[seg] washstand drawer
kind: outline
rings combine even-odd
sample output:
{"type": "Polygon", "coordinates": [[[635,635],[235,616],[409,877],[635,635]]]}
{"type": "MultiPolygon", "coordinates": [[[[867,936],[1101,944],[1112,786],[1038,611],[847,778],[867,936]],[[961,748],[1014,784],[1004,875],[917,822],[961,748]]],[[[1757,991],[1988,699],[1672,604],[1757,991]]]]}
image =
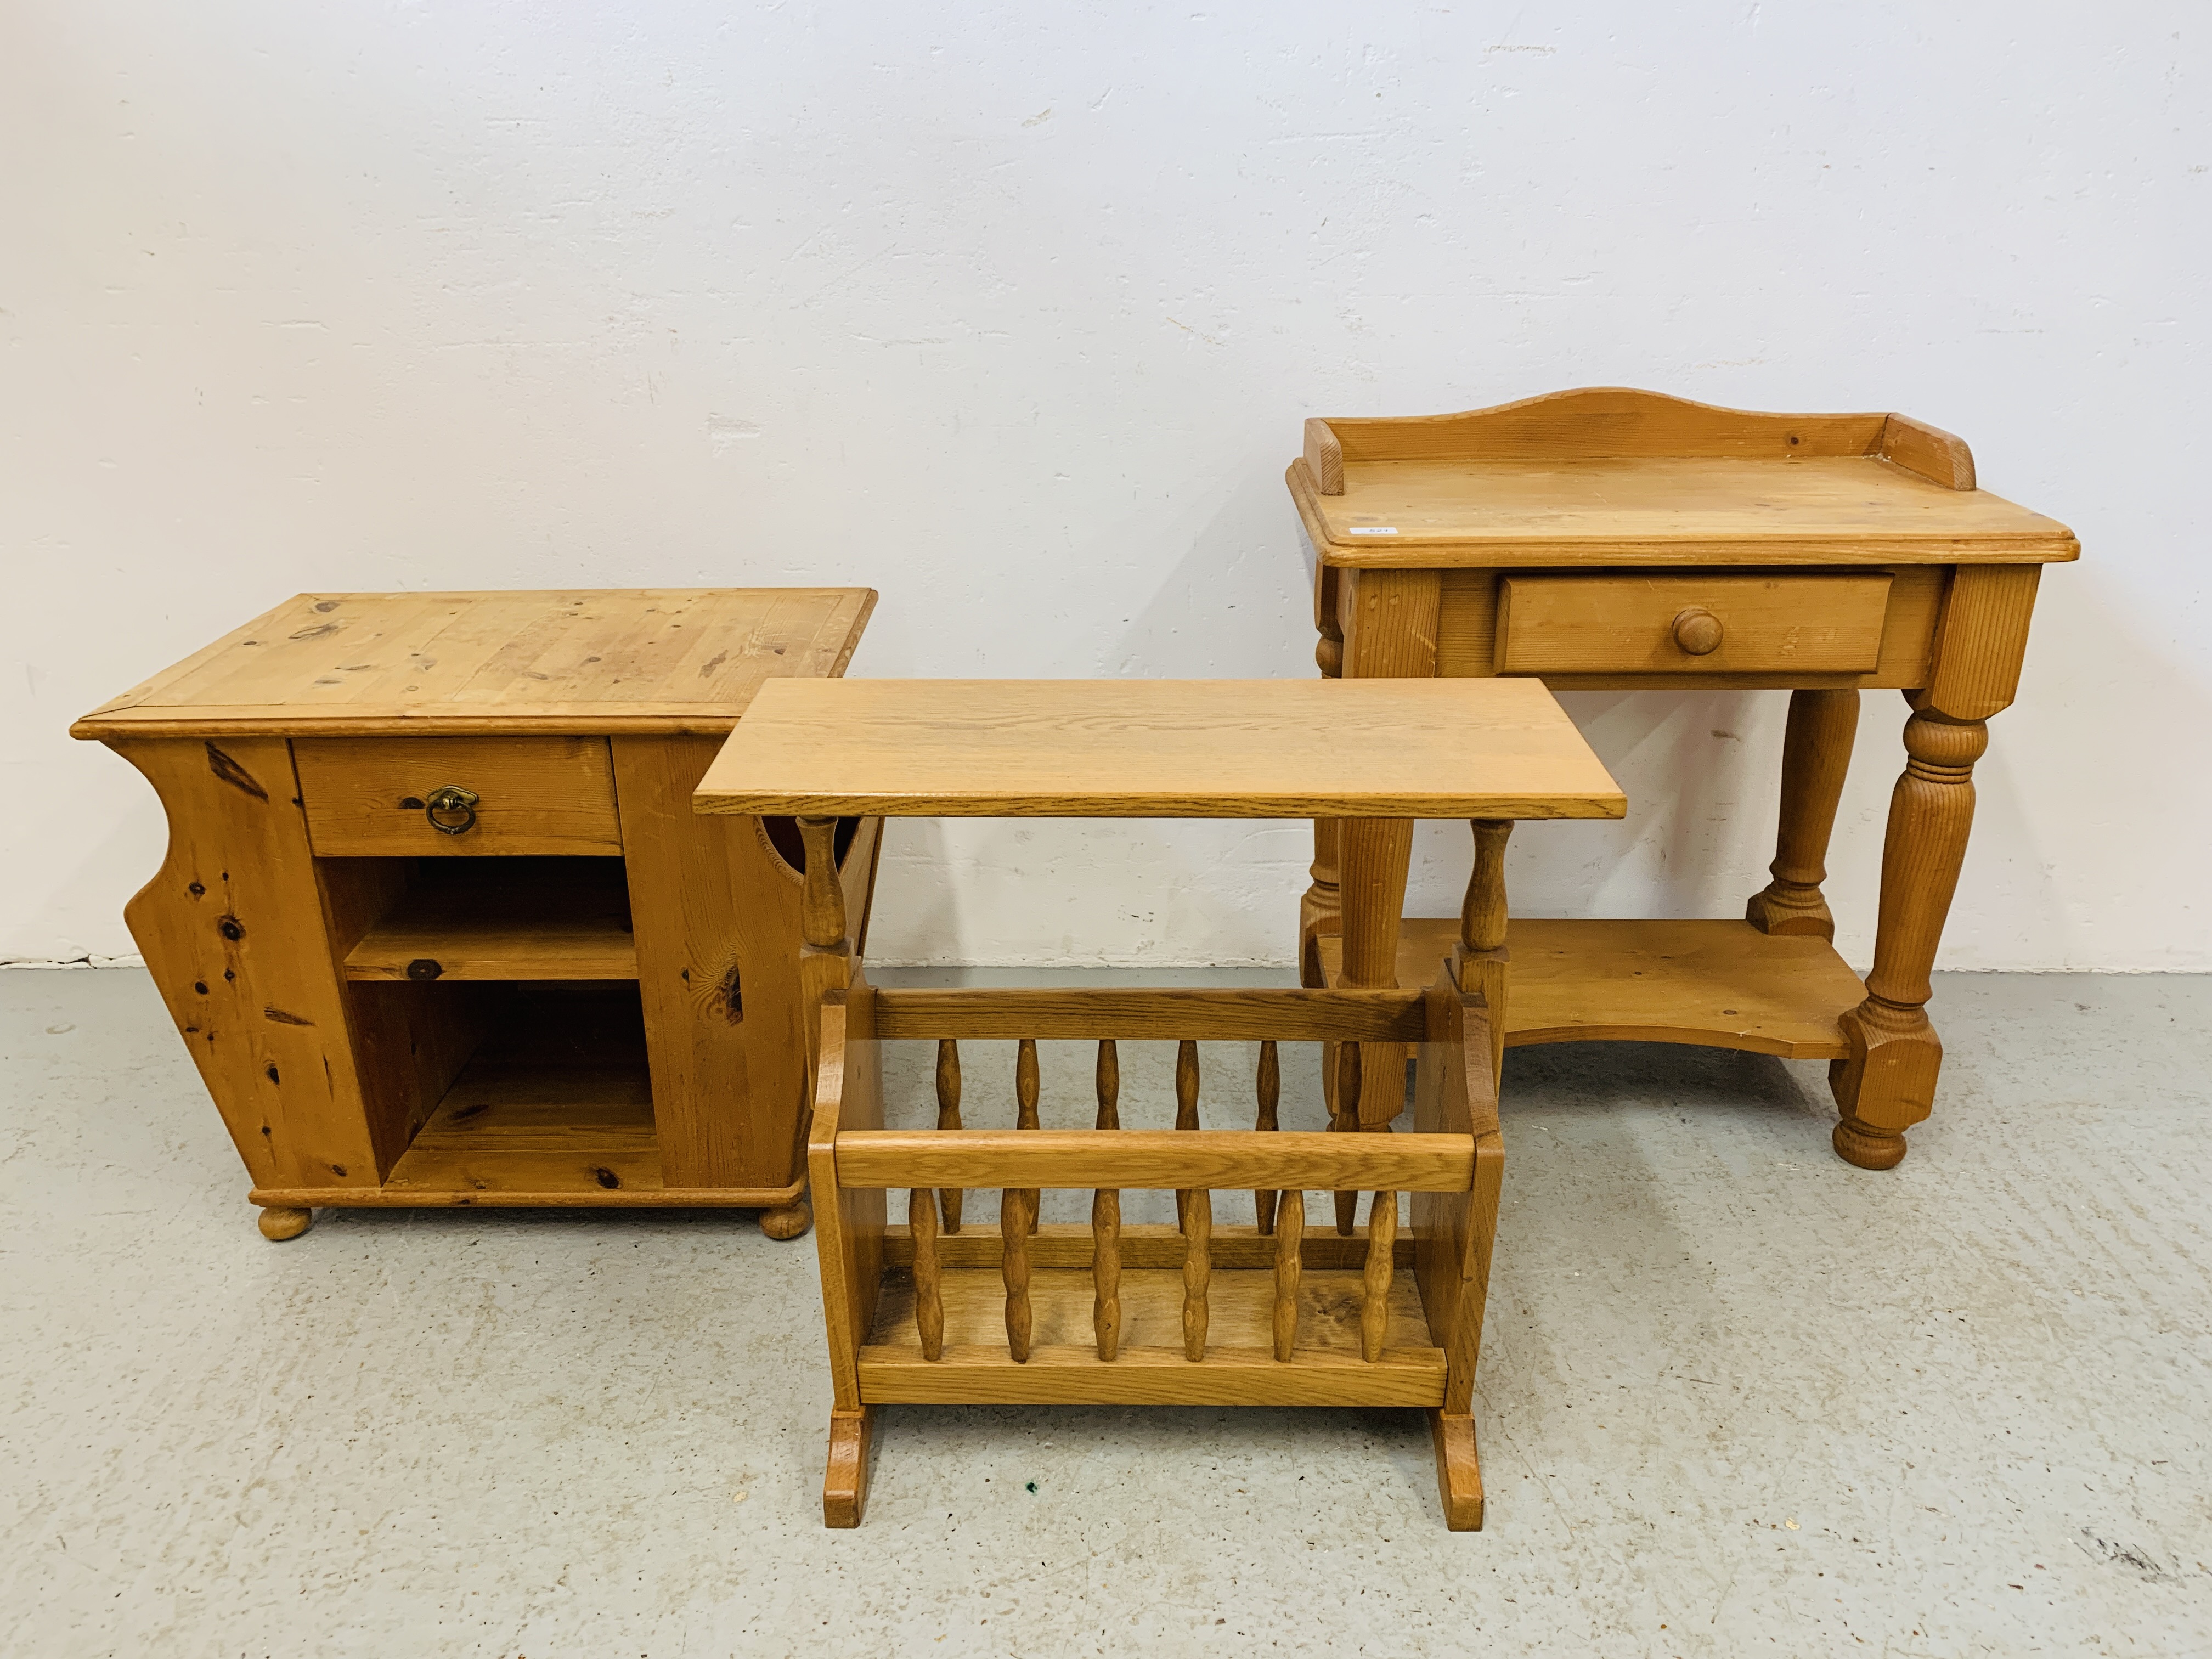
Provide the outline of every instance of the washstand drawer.
{"type": "Polygon", "coordinates": [[[1730,575],[1669,574],[1508,575],[1499,581],[1498,673],[1869,673],[1876,668],[1892,579],[1888,574],[1730,575]]]}
{"type": "Polygon", "coordinates": [[[321,855],[618,854],[623,851],[609,744],[593,736],[518,738],[295,738],[292,749],[313,851],[321,855]]]}

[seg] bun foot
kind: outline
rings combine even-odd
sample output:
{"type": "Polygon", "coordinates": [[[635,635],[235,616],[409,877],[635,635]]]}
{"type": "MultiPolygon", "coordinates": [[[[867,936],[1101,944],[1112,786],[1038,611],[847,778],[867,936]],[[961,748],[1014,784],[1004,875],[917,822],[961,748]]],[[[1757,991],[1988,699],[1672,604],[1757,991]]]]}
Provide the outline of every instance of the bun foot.
{"type": "Polygon", "coordinates": [[[788,1206],[763,1212],[759,1217],[759,1225],[763,1233],[772,1239],[785,1241],[796,1238],[805,1233],[812,1224],[812,1213],[807,1202],[803,1199],[788,1206]]]}
{"type": "Polygon", "coordinates": [[[1837,1154],[1847,1163],[1869,1170],[1885,1170],[1896,1167],[1905,1158],[1908,1147],[1903,1134],[1877,1132],[1847,1116],[1838,1121],[1832,1133],[1832,1145],[1837,1154]]]}
{"type": "Polygon", "coordinates": [[[272,1207],[261,1208],[258,1217],[258,1228],[263,1236],[270,1241],[282,1242],[295,1238],[307,1231],[313,1223],[313,1212],[310,1208],[272,1207]]]}

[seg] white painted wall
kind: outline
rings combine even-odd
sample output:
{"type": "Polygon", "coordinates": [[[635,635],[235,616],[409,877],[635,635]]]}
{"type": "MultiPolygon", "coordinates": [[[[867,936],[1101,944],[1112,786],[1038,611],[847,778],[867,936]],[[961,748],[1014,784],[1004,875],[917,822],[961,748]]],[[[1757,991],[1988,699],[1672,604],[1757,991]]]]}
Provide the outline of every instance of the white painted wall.
{"type": "MultiPolygon", "coordinates": [[[[1943,955],[1950,967],[2212,968],[2204,839],[2212,671],[2199,449],[2207,438],[2208,31],[2197,5],[1920,4],[1520,7],[618,4],[412,4],[15,0],[0,22],[0,557],[5,557],[0,956],[41,960],[128,952],[118,908],[157,863],[163,831],[151,793],[120,760],[62,736],[70,718],[298,588],[854,582],[884,595],[856,674],[1261,676],[1311,672],[1307,573],[1280,475],[1305,415],[1450,410],[1577,384],[1636,384],[1745,407],[1905,410],[1969,437],[1985,485],[2071,523],[2087,553],[2047,580],[2021,703],[1994,724],[1975,838],[1943,955]]],[[[1287,961],[1308,845],[1304,826],[898,825],[874,939],[884,960],[1169,963],[1287,961]]],[[[1769,856],[1780,696],[1615,694],[1569,700],[1634,802],[1626,826],[1526,827],[1513,851],[1516,902],[1531,913],[1736,914],[1769,856]]],[[[1870,696],[1831,884],[1849,956],[1863,964],[1902,706],[1870,696]]],[[[1415,885],[1438,914],[1455,908],[1465,831],[1427,828],[1415,885]]]]}

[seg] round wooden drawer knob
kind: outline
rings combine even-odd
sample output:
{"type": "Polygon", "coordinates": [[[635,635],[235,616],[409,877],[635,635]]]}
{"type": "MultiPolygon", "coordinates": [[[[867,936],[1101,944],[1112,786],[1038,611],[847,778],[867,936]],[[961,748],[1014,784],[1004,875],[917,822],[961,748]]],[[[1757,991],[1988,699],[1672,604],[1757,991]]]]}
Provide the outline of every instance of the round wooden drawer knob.
{"type": "Polygon", "coordinates": [[[1674,641],[1686,653],[1700,656],[1709,654],[1719,647],[1723,639],[1723,627],[1719,618],[1703,606],[1692,606],[1681,611],[1674,619],[1672,630],[1674,641]]]}

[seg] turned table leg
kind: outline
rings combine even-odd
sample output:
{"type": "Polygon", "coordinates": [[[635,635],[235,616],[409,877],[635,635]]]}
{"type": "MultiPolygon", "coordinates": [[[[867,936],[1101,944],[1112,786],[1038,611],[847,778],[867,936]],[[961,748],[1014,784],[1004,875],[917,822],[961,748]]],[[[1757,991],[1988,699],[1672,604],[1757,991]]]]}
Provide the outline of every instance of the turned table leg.
{"type": "Polygon", "coordinates": [[[1850,1053],[1831,1065],[1830,1083],[1842,1116],[1832,1135],[1835,1150],[1848,1162],[1868,1170],[1892,1169],[1905,1156],[1905,1130],[1930,1115],[1942,1048],[1924,1009],[1932,994],[1929,975],[1961,866],[1974,811],[1973,766],[1987,747],[1987,720],[2009,705],[2016,691],[2040,567],[2027,566],[1961,566],[1953,570],[1941,616],[1929,684],[1906,696],[1913,712],[1904,732],[1908,763],[1893,791],[1885,842],[1875,955],[1864,1000],[1839,1020],[1850,1053]]]}
{"type": "MultiPolygon", "coordinates": [[[[1340,917],[1338,820],[1317,819],[1313,821],[1315,854],[1310,871],[1311,884],[1301,903],[1298,959],[1302,986],[1317,988],[1323,984],[1316,940],[1322,933],[1337,924],[1340,917]]],[[[1340,678],[1343,659],[1343,638],[1336,614],[1336,572],[1323,566],[1317,586],[1317,626],[1320,636],[1315,657],[1322,678],[1340,678]]]]}
{"type": "Polygon", "coordinates": [[[1840,1021],[1852,1053],[1831,1065],[1831,1085],[1843,1115],[1832,1137],[1838,1154],[1860,1168],[1892,1168],[1905,1156],[1905,1129],[1929,1115],[1942,1057],[1942,1045],[1924,1010],[1932,994],[1929,975],[1963,861],[1974,808],[1973,764],[1987,746],[1986,722],[1951,720],[1923,708],[1908,720],[1904,738],[1909,762],[1893,793],[1884,850],[1876,951],[1865,1001],[1840,1021]]]}
{"type": "Polygon", "coordinates": [[[1855,690],[1799,690],[1791,694],[1785,738],[1777,849],[1769,886],[1749,901],[1745,919],[1764,933],[1782,936],[1811,936],[1833,941],[1834,918],[1821,892],[1826,856],[1856,735],[1860,694],[1855,690]]]}

